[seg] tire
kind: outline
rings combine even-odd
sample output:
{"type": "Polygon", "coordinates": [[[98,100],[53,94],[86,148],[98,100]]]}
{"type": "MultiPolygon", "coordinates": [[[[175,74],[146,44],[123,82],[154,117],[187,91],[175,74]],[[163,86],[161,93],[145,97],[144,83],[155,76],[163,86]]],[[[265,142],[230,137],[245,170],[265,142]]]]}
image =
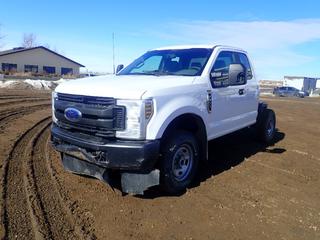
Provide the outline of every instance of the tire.
{"type": "Polygon", "coordinates": [[[185,191],[192,181],[196,173],[198,167],[199,159],[199,147],[197,143],[196,139],[192,133],[185,131],[176,131],[168,137],[165,141],[161,150],[162,158],[160,164],[160,180],[162,189],[166,192],[170,194],[177,194],[185,191]]]}
{"type": "Polygon", "coordinates": [[[276,119],[274,111],[270,109],[266,109],[261,113],[259,114],[257,124],[257,132],[259,140],[265,143],[265,144],[269,144],[272,143],[273,140],[275,135],[276,129],[276,119]]]}

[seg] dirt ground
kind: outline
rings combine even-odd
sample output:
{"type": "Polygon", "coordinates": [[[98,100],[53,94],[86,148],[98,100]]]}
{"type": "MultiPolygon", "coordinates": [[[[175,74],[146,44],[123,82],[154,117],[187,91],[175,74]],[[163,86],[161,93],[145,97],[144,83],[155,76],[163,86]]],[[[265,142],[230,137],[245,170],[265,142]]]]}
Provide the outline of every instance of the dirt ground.
{"type": "Polygon", "coordinates": [[[1,215],[0,236],[5,239],[229,239],[308,239],[320,239],[320,99],[310,99],[269,98],[263,99],[276,111],[278,132],[273,146],[265,146],[253,141],[249,131],[242,131],[210,142],[209,164],[202,166],[192,187],[181,196],[166,196],[157,189],[150,190],[144,197],[124,196],[117,190],[97,180],[68,173],[63,170],[59,156],[50,146],[50,93],[40,92],[9,90],[0,90],[0,207],[1,215]]]}

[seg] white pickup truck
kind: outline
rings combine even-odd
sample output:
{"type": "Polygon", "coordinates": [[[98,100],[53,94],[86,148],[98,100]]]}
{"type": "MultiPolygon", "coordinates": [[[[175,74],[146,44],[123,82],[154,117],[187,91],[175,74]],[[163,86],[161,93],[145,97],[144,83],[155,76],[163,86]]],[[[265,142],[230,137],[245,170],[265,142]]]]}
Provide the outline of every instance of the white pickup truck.
{"type": "Polygon", "coordinates": [[[259,100],[259,86],[251,63],[246,52],[237,48],[219,45],[215,46],[180,46],[161,48],[149,51],[124,68],[122,64],[118,66],[116,75],[92,77],[61,83],[52,94],[52,113],[53,119],[51,140],[55,149],[61,152],[62,162],[66,170],[79,174],[89,175],[110,183],[110,172],[120,172],[122,192],[141,194],[151,186],[160,185],[166,192],[173,193],[184,191],[194,178],[199,164],[208,159],[208,141],[247,127],[255,127],[260,140],[269,143],[274,139],[276,118],[274,112],[259,100]]]}

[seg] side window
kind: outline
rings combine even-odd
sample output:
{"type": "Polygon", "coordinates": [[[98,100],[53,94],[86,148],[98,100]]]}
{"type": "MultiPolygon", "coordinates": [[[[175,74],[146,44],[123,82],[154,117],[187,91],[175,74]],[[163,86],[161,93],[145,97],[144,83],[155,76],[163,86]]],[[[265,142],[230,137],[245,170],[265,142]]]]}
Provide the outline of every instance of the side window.
{"type": "Polygon", "coordinates": [[[243,64],[245,66],[247,73],[247,80],[249,80],[253,78],[253,76],[250,64],[248,59],[246,55],[242,53],[237,53],[238,57],[238,59],[239,63],[243,64]]]}
{"type": "Polygon", "coordinates": [[[229,85],[229,65],[235,63],[235,60],[233,52],[225,51],[221,51],[223,52],[220,52],[214,64],[210,74],[211,76],[211,83],[213,88],[225,87],[229,85]]]}

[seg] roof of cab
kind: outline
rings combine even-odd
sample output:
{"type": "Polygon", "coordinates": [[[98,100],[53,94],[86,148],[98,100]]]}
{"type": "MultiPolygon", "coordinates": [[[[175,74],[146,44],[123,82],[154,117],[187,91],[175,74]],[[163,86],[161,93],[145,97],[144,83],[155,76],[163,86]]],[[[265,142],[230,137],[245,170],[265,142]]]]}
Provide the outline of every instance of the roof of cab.
{"type": "Polygon", "coordinates": [[[151,50],[169,50],[186,49],[199,48],[203,48],[210,49],[218,47],[221,48],[225,48],[234,49],[234,50],[246,52],[242,49],[237,47],[228,46],[224,45],[212,45],[206,44],[208,45],[181,45],[167,46],[154,49],[151,50]]]}

